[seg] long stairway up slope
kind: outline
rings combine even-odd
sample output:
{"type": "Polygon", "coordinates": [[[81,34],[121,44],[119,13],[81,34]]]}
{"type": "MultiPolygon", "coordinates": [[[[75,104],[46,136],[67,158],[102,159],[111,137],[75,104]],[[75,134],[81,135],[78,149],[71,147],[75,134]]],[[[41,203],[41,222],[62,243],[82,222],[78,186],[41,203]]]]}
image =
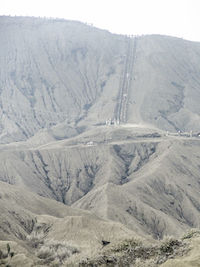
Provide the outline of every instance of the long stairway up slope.
{"type": "Polygon", "coordinates": [[[26,140],[40,131],[47,131],[51,139],[62,139],[77,135],[88,127],[104,124],[107,119],[111,118],[123,123],[149,124],[168,131],[198,131],[200,127],[200,108],[199,104],[200,92],[200,44],[172,37],[153,35],[130,38],[120,35],[115,35],[82,23],[72,21],[22,17],[12,17],[0,16],[0,143],[6,143],[14,141],[26,140]]]}
{"type": "Polygon", "coordinates": [[[120,77],[119,86],[119,93],[118,100],[116,108],[116,119],[118,123],[126,123],[127,121],[127,113],[129,97],[129,92],[131,88],[131,83],[133,82],[134,78],[134,65],[136,57],[136,52],[137,38],[135,37],[133,38],[128,38],[127,41],[128,44],[126,58],[124,68],[122,73],[120,77]]]}

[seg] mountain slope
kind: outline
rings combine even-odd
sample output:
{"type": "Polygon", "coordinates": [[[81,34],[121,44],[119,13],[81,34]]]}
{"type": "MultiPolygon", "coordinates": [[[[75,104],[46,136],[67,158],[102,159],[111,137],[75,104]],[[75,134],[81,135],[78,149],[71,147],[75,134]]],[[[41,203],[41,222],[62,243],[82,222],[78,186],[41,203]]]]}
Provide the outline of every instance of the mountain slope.
{"type": "MultiPolygon", "coordinates": [[[[113,244],[118,241],[123,240],[129,237],[137,237],[135,233],[119,223],[101,219],[89,212],[78,209],[72,208],[50,199],[44,198],[32,193],[21,187],[10,185],[6,183],[0,182],[0,250],[5,251],[6,245],[10,243],[11,249],[14,253],[14,257],[10,260],[13,266],[22,266],[24,260],[28,266],[34,263],[34,266],[44,264],[44,266],[51,266],[57,258],[61,266],[68,257],[73,256],[83,257],[85,255],[90,255],[103,247],[103,241],[113,244]],[[51,253],[51,259],[49,259],[48,253],[51,253]],[[62,257],[59,253],[66,254],[62,257]],[[69,252],[74,250],[74,253],[69,252]]],[[[4,258],[0,254],[0,264],[4,258]]]]}
{"type": "MultiPolygon", "coordinates": [[[[118,92],[113,91],[110,83],[116,82],[112,75],[116,68],[120,68],[119,62],[121,59],[121,54],[125,54],[126,44],[124,41],[125,37],[114,36],[105,31],[98,30],[78,22],[73,22],[61,20],[51,20],[31,18],[20,18],[0,17],[0,25],[1,51],[0,61],[1,75],[1,124],[1,138],[5,142],[13,139],[18,140],[30,137],[40,129],[45,127],[49,127],[60,122],[65,122],[66,127],[72,123],[72,125],[86,115],[88,110],[100,97],[107,98],[109,93],[112,99],[118,92]],[[107,89],[103,91],[105,85],[107,89]]],[[[110,102],[105,112],[114,109],[114,105],[110,106],[110,102]]]]}
{"type": "MultiPolygon", "coordinates": [[[[128,237],[136,237],[135,233],[146,238],[162,239],[167,235],[180,236],[190,229],[200,227],[200,187],[199,164],[200,152],[199,148],[200,110],[199,104],[200,90],[200,44],[165,36],[128,36],[115,35],[79,22],[61,20],[21,17],[10,17],[2,16],[0,22],[0,100],[0,239],[4,240],[0,245],[4,246],[8,240],[24,254],[24,261],[31,258],[31,264],[47,264],[51,259],[49,251],[56,255],[62,252],[77,260],[79,256],[77,250],[87,256],[108,244],[117,242],[128,237]]],[[[63,264],[62,260],[56,256],[51,264],[63,264]]]]}
{"type": "Polygon", "coordinates": [[[53,139],[61,139],[77,135],[90,125],[104,124],[109,118],[114,119],[120,123],[137,123],[150,124],[162,129],[172,131],[187,131],[191,130],[199,131],[200,115],[198,100],[200,94],[199,87],[200,67],[199,63],[200,51],[200,44],[187,41],[176,38],[155,35],[129,38],[125,36],[115,35],[78,22],[24,17],[6,17],[0,17],[0,37],[2,41],[0,45],[0,113],[1,120],[0,131],[0,139],[1,143],[24,140],[32,136],[42,129],[46,130],[53,139]]]}
{"type": "Polygon", "coordinates": [[[152,123],[158,127],[164,129],[171,131],[178,130],[184,131],[193,130],[199,130],[199,117],[200,113],[199,106],[197,102],[200,95],[199,85],[200,85],[199,75],[200,69],[199,59],[200,55],[200,44],[191,42],[176,38],[161,36],[146,36],[138,39],[137,46],[136,61],[134,67],[134,75],[135,79],[132,87],[130,91],[130,98],[133,103],[129,105],[128,121],[131,121],[140,120],[140,118],[145,121],[152,123]]]}
{"type": "Polygon", "coordinates": [[[10,145],[2,146],[0,153],[0,177],[2,181],[20,186],[25,186],[26,189],[46,197],[83,209],[90,210],[100,217],[122,223],[131,229],[143,235],[148,234],[160,239],[165,235],[170,234],[178,236],[190,228],[199,227],[200,216],[199,209],[199,139],[195,138],[171,136],[167,137],[161,134],[155,133],[148,134],[138,129],[136,135],[136,128],[124,128],[120,127],[102,127],[102,135],[96,135],[96,130],[88,133],[88,138],[85,132],[80,137],[54,142],[34,148],[10,145]],[[94,142],[91,146],[87,144],[91,137],[94,142]]]}
{"type": "MultiPolygon", "coordinates": [[[[77,207],[91,210],[97,214],[106,218],[121,222],[131,228],[141,233],[145,232],[151,234],[156,238],[162,238],[165,234],[179,235],[185,231],[187,227],[199,227],[200,216],[199,209],[199,141],[171,141],[160,142],[157,147],[153,155],[144,163],[144,158],[142,161],[144,165],[134,171],[129,166],[126,178],[126,182],[122,185],[113,185],[113,182],[106,187],[91,190],[88,194],[72,205],[77,207]],[[103,211],[97,207],[105,206],[103,198],[98,196],[103,196],[107,198],[106,207],[103,211]]],[[[134,153],[130,156],[130,152],[131,143],[127,146],[120,146],[124,156],[131,158],[133,162],[138,155],[134,153]]]]}

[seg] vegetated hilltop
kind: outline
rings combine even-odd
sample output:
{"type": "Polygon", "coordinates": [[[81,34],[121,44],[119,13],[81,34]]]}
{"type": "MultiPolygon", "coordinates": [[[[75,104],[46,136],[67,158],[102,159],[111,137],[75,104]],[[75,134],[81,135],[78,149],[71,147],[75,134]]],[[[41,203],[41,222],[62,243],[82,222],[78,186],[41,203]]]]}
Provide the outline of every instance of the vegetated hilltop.
{"type": "Polygon", "coordinates": [[[200,56],[200,44],[191,42],[176,38],[155,35],[129,38],[125,36],[115,35],[82,23],[57,19],[47,19],[23,17],[11,17],[1,16],[0,21],[0,115],[1,119],[0,132],[0,141],[4,143],[14,141],[25,140],[35,134],[41,129],[47,128],[50,135],[57,139],[61,139],[78,134],[90,125],[102,124],[109,118],[118,120],[122,122],[141,123],[149,123],[162,129],[173,131],[199,130],[200,116],[199,98],[200,70],[199,60],[200,56]]]}

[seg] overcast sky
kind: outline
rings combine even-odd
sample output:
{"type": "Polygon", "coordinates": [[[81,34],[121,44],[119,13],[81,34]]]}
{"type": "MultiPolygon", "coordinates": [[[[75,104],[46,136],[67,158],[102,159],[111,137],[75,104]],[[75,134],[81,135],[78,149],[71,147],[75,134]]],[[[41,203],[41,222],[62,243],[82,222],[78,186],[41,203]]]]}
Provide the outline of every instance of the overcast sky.
{"type": "Polygon", "coordinates": [[[52,17],[58,17],[86,22],[94,24],[94,26],[108,30],[114,33],[139,35],[144,34],[162,34],[181,37],[187,39],[195,41],[200,41],[200,0],[0,0],[0,15],[14,15],[52,17]]]}

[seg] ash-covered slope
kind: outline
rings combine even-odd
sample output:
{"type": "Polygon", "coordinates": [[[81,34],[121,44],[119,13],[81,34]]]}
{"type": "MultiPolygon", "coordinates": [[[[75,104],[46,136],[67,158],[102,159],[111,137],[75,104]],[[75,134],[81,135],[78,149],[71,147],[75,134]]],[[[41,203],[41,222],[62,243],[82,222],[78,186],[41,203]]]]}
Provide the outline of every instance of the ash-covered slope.
{"type": "Polygon", "coordinates": [[[200,95],[200,43],[196,43],[176,38],[164,36],[145,36],[137,40],[136,58],[134,66],[134,80],[130,92],[130,101],[133,102],[129,104],[128,113],[128,120],[133,122],[141,119],[146,122],[150,122],[160,128],[171,131],[178,130],[184,131],[193,130],[199,130],[200,124],[200,107],[198,103],[200,95]]]}
{"type": "Polygon", "coordinates": [[[43,198],[37,195],[32,193],[22,186],[16,186],[8,184],[9,183],[0,182],[0,210],[1,214],[0,219],[0,240],[21,240],[25,241],[27,236],[34,230],[37,223],[37,216],[43,215],[47,215],[53,218],[63,218],[67,216],[90,216],[90,214],[85,212],[78,209],[74,209],[53,200],[47,198],[43,198]]]}
{"type": "MultiPolygon", "coordinates": [[[[123,56],[126,52],[126,46],[125,37],[113,35],[106,31],[99,30],[81,23],[61,20],[52,20],[20,17],[16,18],[8,17],[0,17],[0,90],[1,142],[8,142],[14,140],[22,140],[31,136],[40,129],[46,127],[50,127],[61,122],[65,122],[63,132],[71,126],[76,127],[76,122],[85,117],[89,108],[93,105],[98,102],[100,98],[104,98],[104,110],[103,115],[101,110],[102,106],[99,106],[98,113],[95,114],[95,123],[104,119],[107,111],[107,116],[111,117],[115,107],[115,102],[111,99],[117,96],[118,91],[114,89],[118,86],[117,75],[116,73],[122,65],[123,56]],[[112,77],[115,72],[115,78],[112,77]]],[[[66,136],[76,134],[76,130],[69,134],[67,130],[66,136]]]]}
{"type": "Polygon", "coordinates": [[[148,123],[165,130],[174,131],[199,130],[200,120],[200,109],[198,101],[200,94],[199,86],[200,82],[200,44],[191,42],[176,38],[161,36],[146,36],[129,38],[125,36],[114,35],[106,31],[100,30],[82,23],[62,20],[45,19],[22,17],[10,17],[2,16],[0,22],[0,142],[5,143],[14,141],[25,140],[35,134],[41,129],[45,129],[44,134],[49,140],[60,139],[76,135],[89,126],[103,123],[110,118],[123,123],[148,123]]]}
{"type": "Polygon", "coordinates": [[[200,147],[199,137],[169,136],[154,132],[149,129],[130,128],[118,126],[119,127],[100,127],[89,132],[67,140],[56,141],[49,144],[30,148],[27,141],[23,146],[19,144],[0,145],[0,180],[23,187],[42,196],[48,197],[72,206],[91,211],[99,217],[122,223],[141,235],[151,235],[155,238],[161,238],[166,235],[182,235],[187,229],[200,227],[199,193],[200,189],[199,170],[200,147]],[[88,140],[93,140],[92,144],[88,144],[88,140]]]}
{"type": "MultiPolygon", "coordinates": [[[[200,216],[199,203],[199,136],[190,134],[180,136],[169,133],[174,131],[200,131],[200,108],[198,103],[200,94],[200,44],[169,37],[158,36],[128,37],[115,35],[78,22],[29,18],[0,17],[0,143],[6,143],[0,145],[0,180],[21,187],[38,194],[73,206],[92,211],[101,217],[122,223],[141,234],[149,234],[159,239],[168,234],[181,234],[188,228],[199,227],[200,216]],[[102,126],[110,118],[115,126],[102,126]],[[165,135],[162,130],[168,130],[169,134],[165,135]],[[25,142],[11,142],[21,140],[25,142]]],[[[31,218],[30,210],[25,217],[31,218]]]]}
{"type": "Polygon", "coordinates": [[[179,140],[163,140],[155,142],[151,141],[147,142],[138,142],[118,145],[114,145],[112,154],[109,157],[112,163],[110,165],[110,179],[101,186],[95,187],[87,194],[78,201],[76,201],[72,206],[90,210],[102,217],[121,222],[141,234],[146,233],[150,234],[159,239],[166,235],[179,235],[184,232],[187,228],[200,228],[200,212],[199,207],[200,203],[199,192],[200,188],[199,169],[199,141],[179,140]],[[122,184],[118,183],[112,178],[121,177],[122,184]]]}
{"type": "Polygon", "coordinates": [[[0,257],[0,264],[4,266],[8,262],[15,266],[52,266],[57,259],[59,266],[66,266],[63,262],[72,256],[82,257],[85,255],[89,256],[103,247],[103,241],[112,244],[124,239],[138,237],[135,233],[121,224],[107,220],[101,219],[87,211],[83,211],[79,209],[72,208],[53,200],[41,197],[28,191],[24,188],[0,182],[0,250],[5,256],[5,249],[8,243],[14,253],[12,260],[7,257],[2,257],[2,253],[0,257]]]}

